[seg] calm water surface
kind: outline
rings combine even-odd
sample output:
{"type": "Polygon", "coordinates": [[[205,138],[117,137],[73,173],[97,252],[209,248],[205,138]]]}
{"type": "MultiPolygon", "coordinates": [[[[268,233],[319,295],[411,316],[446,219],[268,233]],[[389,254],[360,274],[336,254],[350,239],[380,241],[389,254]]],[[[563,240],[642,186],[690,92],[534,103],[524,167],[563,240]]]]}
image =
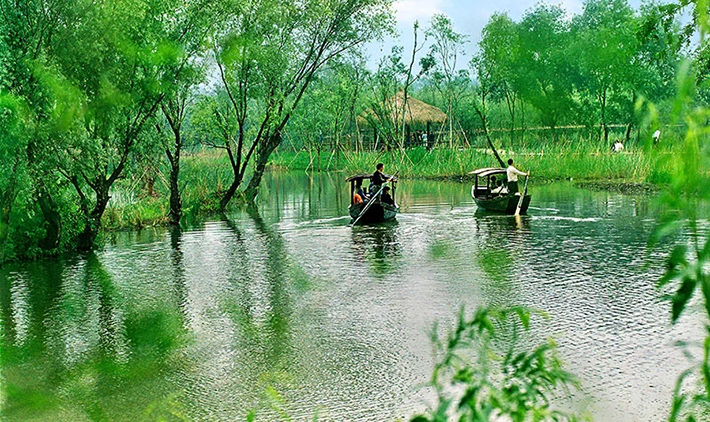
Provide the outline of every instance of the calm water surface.
{"type": "Polygon", "coordinates": [[[186,231],[159,229],[110,235],[101,252],[49,261],[15,264],[0,268],[1,416],[6,420],[244,420],[249,409],[258,409],[259,420],[299,420],[390,421],[421,409],[431,397],[420,387],[429,377],[433,363],[428,333],[435,321],[448,325],[461,305],[471,310],[480,305],[524,305],[547,311],[551,320],[534,326],[536,337],[555,337],[568,368],[582,379],[583,389],[564,405],[585,408],[599,421],[661,421],[667,414],[675,378],[689,363],[674,342],[702,338],[696,316],[684,316],[676,327],[669,327],[669,305],[661,300],[655,286],[667,250],[647,254],[646,241],[654,223],[653,201],[643,197],[593,192],[562,184],[535,186],[530,214],[521,218],[480,214],[470,198],[468,184],[402,181],[397,197],[403,212],[393,224],[349,228],[347,188],[341,175],[280,174],[266,179],[258,211],[235,211],[224,220],[213,220],[186,231]]]}

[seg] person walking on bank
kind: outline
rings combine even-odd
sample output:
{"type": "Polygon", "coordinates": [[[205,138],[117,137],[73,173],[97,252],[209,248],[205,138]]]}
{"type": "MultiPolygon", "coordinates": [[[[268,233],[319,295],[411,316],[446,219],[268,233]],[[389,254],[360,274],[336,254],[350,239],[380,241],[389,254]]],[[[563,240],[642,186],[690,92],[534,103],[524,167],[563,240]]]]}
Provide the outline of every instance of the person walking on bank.
{"type": "Polygon", "coordinates": [[[382,186],[386,181],[392,180],[392,177],[384,174],[383,172],[384,164],[379,162],[376,166],[376,170],[373,174],[370,180],[370,186],[369,188],[370,192],[371,197],[378,192],[382,186]]]}
{"type": "Polygon", "coordinates": [[[508,166],[506,172],[508,184],[508,191],[510,195],[519,193],[518,182],[518,176],[528,176],[528,173],[525,173],[518,170],[513,166],[513,159],[508,159],[508,166]]]}

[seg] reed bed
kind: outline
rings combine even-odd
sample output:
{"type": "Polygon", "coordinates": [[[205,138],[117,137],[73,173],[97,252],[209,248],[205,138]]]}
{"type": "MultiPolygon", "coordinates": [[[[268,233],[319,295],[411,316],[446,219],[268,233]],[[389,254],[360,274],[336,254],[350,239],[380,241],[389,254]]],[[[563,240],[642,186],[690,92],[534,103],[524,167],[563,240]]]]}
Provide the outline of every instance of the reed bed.
{"type": "MultiPolygon", "coordinates": [[[[513,158],[518,169],[530,172],[535,181],[569,180],[582,181],[613,181],[625,183],[659,184],[668,183],[673,170],[674,154],[672,144],[650,151],[640,147],[628,147],[623,153],[612,153],[594,142],[573,142],[541,143],[528,143],[513,150],[498,149],[503,159],[513,158]]],[[[270,171],[338,171],[346,174],[371,173],[378,162],[385,163],[385,171],[391,174],[396,172],[401,178],[441,180],[467,180],[469,171],[478,168],[499,166],[491,150],[484,148],[438,148],[431,150],[416,148],[404,150],[357,152],[322,152],[319,156],[305,151],[296,152],[280,151],[272,156],[270,171]]],[[[227,189],[232,181],[231,167],[225,154],[214,151],[203,151],[184,155],[181,166],[180,181],[185,222],[197,221],[203,216],[217,213],[220,195],[227,189]]],[[[104,218],[104,227],[109,230],[147,227],[167,224],[169,189],[167,178],[169,170],[167,165],[162,165],[155,176],[154,195],[148,196],[139,180],[122,180],[116,186],[104,218]]],[[[251,177],[247,173],[245,183],[251,177]]]]}

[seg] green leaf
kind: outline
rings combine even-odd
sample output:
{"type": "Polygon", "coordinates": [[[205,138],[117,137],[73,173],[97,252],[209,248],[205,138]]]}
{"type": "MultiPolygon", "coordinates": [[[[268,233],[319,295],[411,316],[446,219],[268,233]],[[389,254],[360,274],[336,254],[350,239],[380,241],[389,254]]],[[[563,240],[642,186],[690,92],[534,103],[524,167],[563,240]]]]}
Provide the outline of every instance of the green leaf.
{"type": "Polygon", "coordinates": [[[685,276],[679,288],[672,298],[672,322],[675,323],[685,308],[695,289],[698,280],[689,276],[685,276]]]}

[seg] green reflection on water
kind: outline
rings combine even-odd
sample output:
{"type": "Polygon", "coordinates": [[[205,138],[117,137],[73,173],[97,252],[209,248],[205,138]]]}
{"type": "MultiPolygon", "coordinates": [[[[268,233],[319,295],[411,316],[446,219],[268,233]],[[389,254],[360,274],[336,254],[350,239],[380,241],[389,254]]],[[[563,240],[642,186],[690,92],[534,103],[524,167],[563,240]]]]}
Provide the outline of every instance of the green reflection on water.
{"type": "Polygon", "coordinates": [[[0,343],[3,401],[2,412],[3,418],[22,420],[29,419],[68,420],[114,420],[119,413],[126,420],[154,420],[166,416],[179,419],[184,413],[166,379],[167,375],[184,369],[178,351],[188,340],[183,323],[183,316],[174,304],[160,302],[147,306],[127,301],[97,255],[89,254],[70,263],[48,261],[31,266],[29,271],[2,274],[4,282],[0,283],[3,334],[0,343]]]}
{"type": "Polygon", "coordinates": [[[656,336],[665,316],[647,321],[655,306],[655,291],[637,264],[653,210],[644,199],[577,190],[568,184],[536,186],[530,215],[517,218],[476,212],[467,185],[426,181],[401,181],[397,196],[403,211],[392,224],[348,227],[348,191],[343,175],[270,174],[256,208],[236,210],[221,220],[201,223],[194,230],[160,229],[111,234],[106,249],[95,254],[42,262],[17,264],[0,269],[0,331],[1,419],[76,420],[233,420],[243,418],[249,409],[258,409],[258,420],[279,420],[280,408],[298,420],[311,417],[317,408],[339,413],[331,420],[342,420],[362,409],[371,410],[371,419],[390,420],[403,413],[398,406],[420,405],[409,393],[429,375],[430,348],[425,334],[431,323],[454,314],[461,304],[527,305],[552,311],[553,320],[575,340],[578,368],[594,367],[589,378],[603,378],[603,387],[630,402],[629,374],[599,374],[597,369],[623,362],[644,375],[649,369],[623,360],[626,355],[596,340],[632,326],[628,321],[643,320],[625,340],[637,351],[646,343],[632,339],[656,336]],[[579,321],[590,321],[589,328],[579,329],[579,321]]]}

